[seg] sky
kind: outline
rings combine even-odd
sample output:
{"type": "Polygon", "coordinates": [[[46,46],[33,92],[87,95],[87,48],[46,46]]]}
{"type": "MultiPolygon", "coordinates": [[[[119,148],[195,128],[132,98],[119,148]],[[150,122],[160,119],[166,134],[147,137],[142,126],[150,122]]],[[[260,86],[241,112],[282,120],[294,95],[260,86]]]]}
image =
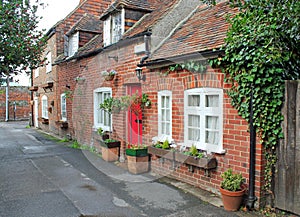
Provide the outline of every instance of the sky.
{"type": "Polygon", "coordinates": [[[59,21],[62,19],[72,11],[79,4],[79,0],[42,0],[45,4],[46,5],[44,9],[40,7],[38,11],[38,15],[43,17],[43,18],[40,23],[39,28],[48,30],[59,21]]]}
{"type": "MultiPolygon", "coordinates": [[[[46,4],[44,8],[40,7],[38,10],[37,15],[43,17],[39,24],[39,28],[37,28],[41,30],[44,29],[47,31],[54,25],[59,21],[61,20],[76,8],[76,7],[79,3],[79,0],[41,0],[46,4]]],[[[21,85],[30,86],[30,81],[29,77],[23,74],[22,75],[14,76],[14,80],[18,80],[18,84],[21,85]]]]}

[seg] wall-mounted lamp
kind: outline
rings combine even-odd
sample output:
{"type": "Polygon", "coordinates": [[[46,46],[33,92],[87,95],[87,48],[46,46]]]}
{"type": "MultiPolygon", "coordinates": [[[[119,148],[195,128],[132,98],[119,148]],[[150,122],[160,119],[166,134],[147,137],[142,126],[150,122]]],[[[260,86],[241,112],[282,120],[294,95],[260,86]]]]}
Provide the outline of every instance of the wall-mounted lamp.
{"type": "Polygon", "coordinates": [[[137,78],[140,80],[143,80],[142,68],[141,67],[137,67],[135,70],[137,78]]]}

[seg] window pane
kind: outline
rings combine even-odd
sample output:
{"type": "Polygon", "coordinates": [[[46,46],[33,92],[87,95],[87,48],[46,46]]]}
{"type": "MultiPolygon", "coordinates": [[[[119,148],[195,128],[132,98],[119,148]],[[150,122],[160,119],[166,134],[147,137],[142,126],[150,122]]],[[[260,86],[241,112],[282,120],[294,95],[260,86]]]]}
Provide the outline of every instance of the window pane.
{"type": "Polygon", "coordinates": [[[166,96],[165,98],[166,102],[166,106],[164,107],[169,108],[170,108],[170,97],[166,96]]]}
{"type": "Polygon", "coordinates": [[[170,123],[167,123],[166,126],[166,130],[165,134],[168,135],[170,135],[170,123]]]}
{"type": "Polygon", "coordinates": [[[219,125],[218,116],[206,116],[206,128],[209,129],[219,129],[219,125]]]}
{"type": "Polygon", "coordinates": [[[168,121],[169,122],[171,117],[169,108],[167,111],[166,109],[166,121],[168,121]]]}
{"type": "Polygon", "coordinates": [[[189,95],[188,98],[188,106],[195,106],[199,107],[200,105],[200,95],[189,95]]]}
{"type": "Polygon", "coordinates": [[[164,121],[166,120],[165,116],[166,114],[166,112],[163,108],[161,112],[162,112],[162,115],[161,120],[164,121]]]}
{"type": "Polygon", "coordinates": [[[219,107],[219,95],[206,95],[206,107],[219,107]]]}
{"type": "Polygon", "coordinates": [[[191,140],[196,141],[200,141],[200,116],[196,115],[189,115],[188,118],[188,139],[191,140]]]}
{"type": "Polygon", "coordinates": [[[188,126],[191,127],[198,127],[199,129],[200,125],[200,116],[196,115],[189,115],[188,118],[188,126]]]}
{"type": "Polygon", "coordinates": [[[218,145],[219,139],[219,132],[207,131],[206,132],[206,137],[205,142],[210,144],[217,145],[218,145]]]}

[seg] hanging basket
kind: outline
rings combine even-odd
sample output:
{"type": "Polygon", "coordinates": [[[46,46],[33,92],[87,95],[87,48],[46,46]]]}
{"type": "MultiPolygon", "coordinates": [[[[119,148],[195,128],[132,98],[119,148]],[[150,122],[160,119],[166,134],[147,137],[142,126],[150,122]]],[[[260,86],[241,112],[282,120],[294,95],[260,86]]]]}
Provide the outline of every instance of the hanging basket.
{"type": "Polygon", "coordinates": [[[112,81],[114,79],[114,75],[108,75],[103,78],[107,81],[112,81]]]}

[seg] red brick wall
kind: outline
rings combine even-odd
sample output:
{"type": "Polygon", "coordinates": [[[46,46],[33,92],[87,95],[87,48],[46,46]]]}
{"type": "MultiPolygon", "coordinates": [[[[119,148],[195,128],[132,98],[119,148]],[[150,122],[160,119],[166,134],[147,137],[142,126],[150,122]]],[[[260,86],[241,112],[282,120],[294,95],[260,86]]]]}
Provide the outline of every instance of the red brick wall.
{"type": "MultiPolygon", "coordinates": [[[[31,110],[30,101],[30,93],[28,89],[28,87],[9,87],[9,103],[10,101],[9,108],[9,120],[25,120],[29,119],[31,110]],[[13,108],[15,108],[14,103],[16,104],[16,110],[13,108]]],[[[0,87],[0,120],[5,120],[6,118],[6,87],[0,87]]]]}
{"type": "MultiPolygon", "coordinates": [[[[230,168],[246,177],[248,183],[249,165],[250,139],[247,122],[239,116],[237,112],[230,104],[231,101],[226,92],[230,87],[223,82],[224,76],[220,71],[209,68],[205,74],[195,74],[185,71],[177,72],[173,72],[166,76],[164,74],[165,70],[153,70],[147,74],[147,79],[143,86],[143,92],[147,93],[152,101],[152,107],[145,112],[146,119],[144,127],[146,133],[144,136],[144,143],[151,144],[151,138],[157,135],[157,127],[157,91],[162,90],[168,90],[172,91],[172,119],[173,123],[172,136],[176,142],[184,142],[184,90],[192,88],[199,88],[204,87],[221,88],[224,90],[223,109],[223,147],[227,152],[224,154],[215,154],[218,161],[218,165],[217,169],[210,172],[210,176],[206,176],[203,169],[196,169],[194,173],[189,172],[187,166],[183,165],[175,171],[172,170],[171,162],[166,161],[163,165],[157,159],[152,159],[152,170],[160,175],[168,174],[172,177],[216,193],[219,193],[218,189],[221,181],[221,173],[230,168]]],[[[256,158],[256,169],[255,190],[256,196],[261,197],[260,193],[263,182],[263,151],[261,145],[257,143],[256,158]]]]}

